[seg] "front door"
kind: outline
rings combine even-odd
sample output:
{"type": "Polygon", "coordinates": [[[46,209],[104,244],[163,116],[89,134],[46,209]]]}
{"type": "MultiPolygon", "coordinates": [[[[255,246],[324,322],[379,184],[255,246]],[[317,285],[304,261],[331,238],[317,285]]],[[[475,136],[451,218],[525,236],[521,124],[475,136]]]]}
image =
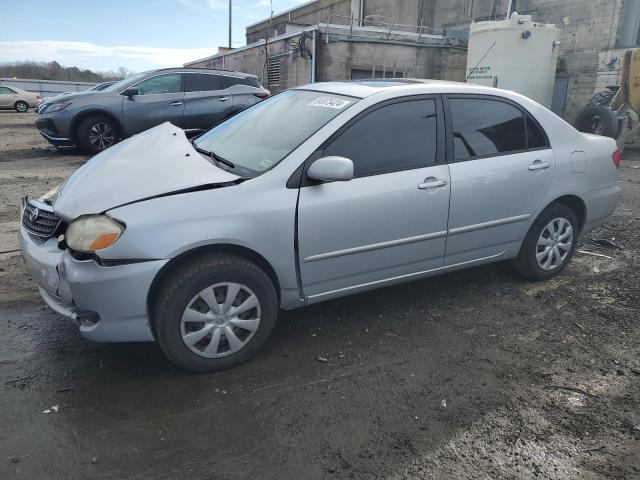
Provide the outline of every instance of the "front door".
{"type": "Polygon", "coordinates": [[[360,115],[329,141],[319,154],[323,156],[344,156],[354,162],[354,178],[350,181],[301,186],[298,210],[298,239],[300,272],[304,294],[312,301],[351,290],[391,281],[441,267],[445,250],[449,196],[449,167],[442,162],[444,131],[438,100],[430,96],[384,104],[360,115]]]}
{"type": "Polygon", "coordinates": [[[169,73],[148,78],[131,87],[138,89],[138,94],[131,97],[123,97],[123,114],[126,133],[132,135],[148,129],[167,121],[178,127],[182,128],[184,123],[184,94],[181,90],[181,73],[169,73]]]}
{"type": "Polygon", "coordinates": [[[449,233],[446,250],[445,265],[452,265],[500,255],[510,248],[518,248],[551,183],[555,169],[555,158],[544,132],[531,116],[512,103],[494,97],[450,96],[449,105],[454,158],[450,158],[451,196],[449,219],[449,233]]]}

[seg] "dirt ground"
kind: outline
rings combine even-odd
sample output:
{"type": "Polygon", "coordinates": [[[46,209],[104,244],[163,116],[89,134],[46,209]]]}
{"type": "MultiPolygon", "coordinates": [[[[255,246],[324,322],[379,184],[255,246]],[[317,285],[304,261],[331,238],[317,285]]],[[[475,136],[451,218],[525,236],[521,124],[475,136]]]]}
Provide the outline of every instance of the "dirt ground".
{"type": "Polygon", "coordinates": [[[640,478],[640,210],[640,151],[626,150],[620,171],[624,196],[612,221],[583,240],[582,249],[612,258],[577,254],[564,274],[549,282],[533,284],[520,279],[506,262],[354,296],[283,314],[270,341],[257,357],[241,367],[211,375],[195,375],[173,369],[154,344],[93,344],[82,339],[73,325],[44,306],[16,251],[20,196],[37,195],[56,185],[87,159],[77,151],[52,152],[34,130],[32,113],[0,112],[0,479],[187,479],[377,479],[629,479],[640,478]],[[593,239],[608,240],[618,246],[595,243],[593,239]]]}

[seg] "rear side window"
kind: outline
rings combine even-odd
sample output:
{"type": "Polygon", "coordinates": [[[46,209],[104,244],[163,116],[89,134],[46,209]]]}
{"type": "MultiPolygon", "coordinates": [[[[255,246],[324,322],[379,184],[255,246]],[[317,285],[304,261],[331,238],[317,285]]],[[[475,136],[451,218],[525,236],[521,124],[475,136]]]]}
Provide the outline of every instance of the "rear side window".
{"type": "Polygon", "coordinates": [[[526,117],[527,147],[530,149],[544,148],[549,147],[547,139],[545,135],[541,129],[533,120],[528,114],[526,117]]]}
{"type": "Polygon", "coordinates": [[[181,80],[181,74],[167,74],[165,75],[161,75],[149,78],[140,82],[135,86],[138,90],[139,95],[176,93],[180,92],[181,80]]]}
{"type": "Polygon", "coordinates": [[[455,160],[461,160],[522,150],[526,150],[525,120],[521,110],[505,102],[487,99],[454,98],[449,100],[449,106],[451,111],[454,143],[454,154],[455,160]]]}
{"type": "Polygon", "coordinates": [[[196,92],[220,90],[226,88],[223,84],[220,76],[212,74],[201,74],[188,73],[184,74],[185,88],[185,92],[196,92]]]}
{"type": "Polygon", "coordinates": [[[11,94],[15,93],[15,92],[7,87],[0,87],[0,94],[11,94]]]}
{"type": "Polygon", "coordinates": [[[324,149],[323,156],[337,155],[351,159],[354,164],[354,177],[423,167],[436,162],[437,128],[436,107],[434,99],[425,99],[400,102],[381,107],[359,119],[324,149]]]}
{"type": "Polygon", "coordinates": [[[243,77],[245,78],[238,77],[224,76],[224,80],[228,88],[235,85],[244,85],[258,88],[262,88],[258,81],[256,77],[243,77]]]}

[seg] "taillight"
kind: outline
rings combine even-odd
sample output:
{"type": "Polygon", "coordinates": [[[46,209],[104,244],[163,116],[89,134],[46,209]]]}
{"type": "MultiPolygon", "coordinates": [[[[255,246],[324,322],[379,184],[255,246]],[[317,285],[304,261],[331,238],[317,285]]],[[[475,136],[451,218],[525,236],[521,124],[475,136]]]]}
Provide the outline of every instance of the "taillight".
{"type": "Polygon", "coordinates": [[[261,99],[264,99],[270,96],[270,91],[266,90],[266,91],[259,93],[253,95],[261,99]]]}
{"type": "Polygon", "coordinates": [[[616,168],[619,168],[620,161],[621,155],[619,151],[619,150],[616,149],[612,154],[612,160],[616,168]]]}

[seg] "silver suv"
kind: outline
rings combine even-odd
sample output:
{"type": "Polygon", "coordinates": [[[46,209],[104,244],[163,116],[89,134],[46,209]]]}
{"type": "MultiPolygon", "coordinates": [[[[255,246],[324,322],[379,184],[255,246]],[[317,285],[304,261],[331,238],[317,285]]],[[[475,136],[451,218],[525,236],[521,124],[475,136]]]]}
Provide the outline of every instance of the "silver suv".
{"type": "Polygon", "coordinates": [[[167,121],[193,134],[209,129],[229,117],[269,96],[269,91],[262,87],[255,76],[238,72],[187,68],[173,68],[147,72],[125,79],[97,92],[91,90],[64,95],[56,100],[47,102],[39,108],[36,126],[41,134],[54,146],[78,145],[88,153],[95,154],[113,145],[118,141],[167,121]]]}
{"type": "Polygon", "coordinates": [[[531,280],[546,280],[563,271],[575,251],[579,234],[603,223],[616,208],[620,193],[617,168],[620,159],[614,139],[581,133],[536,102],[512,92],[458,83],[397,81],[316,84],[284,91],[246,110],[189,142],[181,130],[167,123],[118,144],[87,162],[58,189],[38,200],[25,199],[20,234],[23,256],[46,304],[76,322],[83,336],[96,341],[157,341],[169,358],[186,369],[209,371],[235,365],[251,357],[267,339],[274,326],[279,308],[290,309],[358,292],[497,261],[512,259],[518,271],[531,280]]]}

